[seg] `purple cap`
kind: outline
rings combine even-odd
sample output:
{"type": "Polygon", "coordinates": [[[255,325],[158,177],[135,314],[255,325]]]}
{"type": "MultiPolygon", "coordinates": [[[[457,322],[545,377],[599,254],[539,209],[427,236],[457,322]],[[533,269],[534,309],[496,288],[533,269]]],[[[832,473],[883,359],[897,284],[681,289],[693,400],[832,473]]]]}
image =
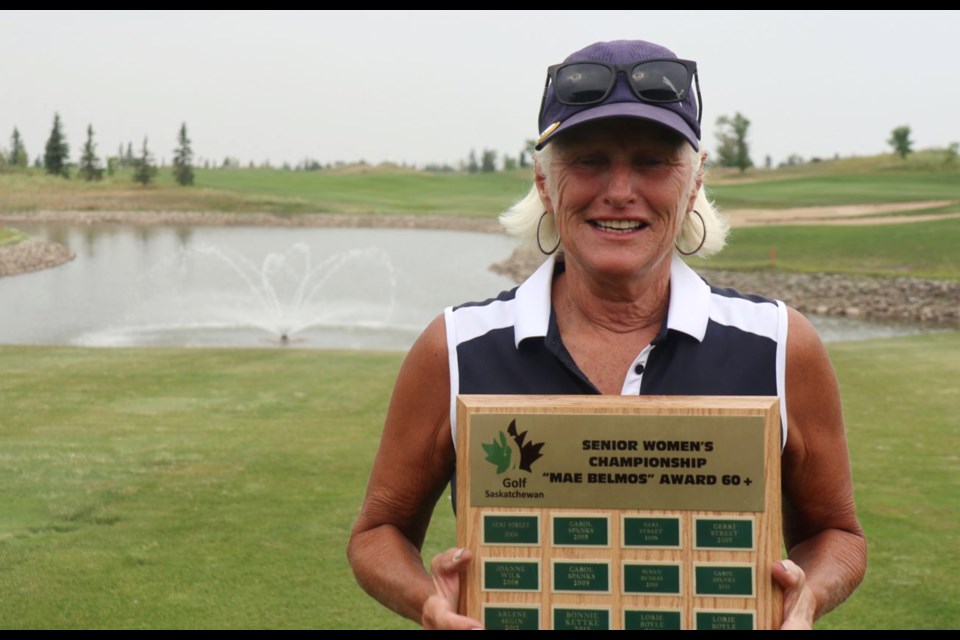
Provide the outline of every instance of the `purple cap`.
{"type": "MultiPolygon", "coordinates": [[[[688,140],[694,149],[698,150],[701,132],[698,120],[698,106],[692,90],[682,102],[652,104],[640,101],[631,88],[625,74],[618,73],[613,90],[603,102],[584,106],[562,104],[556,97],[552,82],[546,90],[539,121],[540,137],[535,148],[540,149],[557,133],[586,122],[609,117],[634,117],[653,121],[674,130],[688,140]]],[[[568,56],[564,62],[606,62],[616,64],[624,64],[649,59],[677,57],[672,51],[654,43],[636,40],[621,40],[595,43],[568,56]]]]}

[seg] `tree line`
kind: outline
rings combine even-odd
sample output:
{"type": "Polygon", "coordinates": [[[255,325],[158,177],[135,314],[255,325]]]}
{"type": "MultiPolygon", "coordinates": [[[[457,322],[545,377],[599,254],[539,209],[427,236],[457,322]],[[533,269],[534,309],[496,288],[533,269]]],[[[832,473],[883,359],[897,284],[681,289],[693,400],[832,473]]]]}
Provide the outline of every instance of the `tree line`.
{"type": "MultiPolygon", "coordinates": [[[[139,154],[134,155],[131,142],[124,153],[122,144],[116,157],[107,157],[105,165],[98,154],[92,125],[88,125],[86,138],[76,170],[76,176],[87,181],[100,181],[105,173],[112,176],[117,168],[133,168],[132,179],[144,186],[152,182],[158,170],[145,136],[139,154]]],[[[70,151],[59,114],[55,112],[52,128],[42,153],[35,157],[34,166],[45,170],[48,174],[69,179],[71,170],[70,151]]],[[[194,183],[193,154],[186,124],[184,122],[179,131],[173,162],[173,175],[178,185],[189,186],[194,183]]],[[[0,171],[7,169],[26,169],[29,165],[29,159],[24,142],[18,128],[14,127],[9,151],[5,153],[0,148],[0,171]]]]}
{"type": "MultiPolygon", "coordinates": [[[[88,181],[102,180],[104,174],[111,175],[119,168],[132,169],[132,180],[145,186],[154,180],[158,170],[145,136],[139,152],[135,154],[132,143],[127,142],[126,150],[121,143],[116,156],[107,157],[104,164],[97,153],[93,127],[89,125],[78,165],[71,165],[68,146],[59,114],[55,113],[52,128],[42,154],[35,157],[33,166],[45,169],[48,174],[69,178],[71,169],[75,166],[78,178],[88,181]]],[[[712,162],[723,167],[736,167],[742,173],[753,166],[748,138],[750,120],[737,111],[733,116],[721,115],[716,122],[717,146],[711,158],[712,162]]],[[[533,156],[535,140],[528,140],[516,156],[485,149],[478,155],[474,149],[455,167],[448,164],[428,164],[422,169],[429,172],[454,172],[483,173],[501,170],[508,171],[529,166],[533,156]]],[[[178,185],[188,186],[194,184],[194,157],[185,122],[178,132],[173,161],[173,175],[178,185]]],[[[0,172],[28,168],[29,159],[24,142],[18,128],[14,127],[8,152],[0,149],[0,172]]],[[[910,126],[904,125],[893,129],[887,142],[895,153],[904,160],[913,150],[910,126]]],[[[345,166],[349,163],[340,162],[324,165],[307,157],[295,166],[293,170],[314,171],[345,166]]],[[[946,149],[945,164],[954,165],[960,150],[960,143],[953,142],[946,149]]],[[[804,158],[792,153],[779,167],[804,164],[804,158]]],[[[227,156],[220,168],[240,168],[240,161],[227,156]]],[[[772,168],[772,159],[767,155],[764,166],[772,168]]],[[[284,162],[283,169],[290,170],[290,165],[284,162]]],[[[209,160],[203,166],[210,168],[209,160]]],[[[261,166],[270,167],[269,162],[261,166]]]]}
{"type": "MultiPolygon", "coordinates": [[[[750,156],[747,138],[750,122],[745,116],[738,112],[732,117],[724,115],[719,117],[716,122],[716,135],[718,144],[715,154],[717,165],[724,167],[736,167],[742,173],[754,165],[750,156]]],[[[886,142],[903,161],[913,150],[913,141],[911,137],[911,128],[905,124],[894,128],[886,142]]],[[[946,147],[945,165],[951,166],[955,164],[960,148],[960,143],[954,142],[946,147]]],[[[792,166],[804,163],[803,157],[793,154],[778,166],[792,166]]],[[[768,155],[765,163],[767,168],[772,167],[772,160],[768,155]]],[[[814,163],[820,159],[813,158],[814,163]]]]}
{"type": "MultiPolygon", "coordinates": [[[[59,113],[55,113],[52,127],[43,152],[34,158],[33,166],[69,180],[72,170],[76,170],[76,177],[88,181],[99,181],[106,175],[112,176],[117,169],[133,169],[132,176],[134,181],[147,186],[155,177],[158,170],[146,136],[138,153],[134,152],[132,143],[121,144],[116,155],[107,157],[104,163],[98,154],[93,125],[88,125],[86,138],[78,164],[70,163],[70,152],[59,113]]],[[[430,172],[488,172],[528,167],[532,159],[534,140],[528,140],[516,156],[485,149],[478,155],[472,148],[466,159],[460,161],[456,167],[446,164],[427,164],[422,170],[430,172]]],[[[173,161],[173,175],[178,184],[186,186],[194,183],[194,157],[185,122],[179,130],[173,161]]],[[[5,152],[0,146],[0,172],[27,168],[30,164],[26,148],[18,128],[14,127],[9,151],[5,152]]],[[[286,161],[282,166],[283,170],[314,171],[352,165],[367,165],[365,161],[351,163],[341,162],[323,164],[311,158],[306,158],[292,167],[286,161]]],[[[212,166],[227,169],[241,168],[240,160],[228,156],[212,166]]],[[[212,168],[208,159],[203,164],[204,168],[212,168]]],[[[273,168],[267,161],[260,167],[273,168]]],[[[256,167],[251,160],[249,168],[256,167]]]]}

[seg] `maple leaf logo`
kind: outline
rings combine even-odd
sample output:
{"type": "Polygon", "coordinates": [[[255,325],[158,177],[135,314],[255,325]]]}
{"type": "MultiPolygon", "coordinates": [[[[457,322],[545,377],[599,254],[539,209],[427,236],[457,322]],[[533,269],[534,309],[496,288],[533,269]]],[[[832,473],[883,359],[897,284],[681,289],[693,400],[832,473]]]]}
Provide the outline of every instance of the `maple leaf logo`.
{"type": "Polygon", "coordinates": [[[499,443],[496,437],[491,444],[482,444],[483,449],[487,454],[485,459],[496,466],[498,475],[504,473],[510,466],[512,455],[511,449],[507,441],[504,433],[500,430],[499,435],[499,443]]]}
{"type": "Polygon", "coordinates": [[[514,451],[503,431],[498,432],[499,438],[495,437],[490,444],[480,443],[486,453],[486,460],[497,467],[497,475],[501,474],[512,468],[532,473],[531,465],[542,456],[541,450],[544,445],[544,442],[536,443],[526,441],[527,432],[518,433],[516,426],[516,420],[512,420],[506,432],[511,436],[519,455],[519,462],[514,462],[514,451]]]}
{"type": "Polygon", "coordinates": [[[531,465],[542,456],[541,450],[545,443],[525,442],[527,431],[518,434],[516,426],[516,420],[513,420],[508,427],[508,434],[512,436],[520,451],[520,456],[519,469],[528,472],[532,472],[531,465]]]}

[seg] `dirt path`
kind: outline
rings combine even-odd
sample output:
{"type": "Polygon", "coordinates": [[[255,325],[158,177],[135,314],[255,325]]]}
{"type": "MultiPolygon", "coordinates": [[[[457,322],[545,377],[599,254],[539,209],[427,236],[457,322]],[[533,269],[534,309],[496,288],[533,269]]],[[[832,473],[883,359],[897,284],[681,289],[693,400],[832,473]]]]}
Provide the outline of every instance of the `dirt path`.
{"type": "Polygon", "coordinates": [[[960,217],[960,211],[954,213],[903,215],[890,215],[897,212],[941,207],[952,204],[950,200],[922,202],[794,208],[788,209],[743,209],[724,211],[732,227],[743,227],[773,225],[853,225],[898,224],[960,217]]]}

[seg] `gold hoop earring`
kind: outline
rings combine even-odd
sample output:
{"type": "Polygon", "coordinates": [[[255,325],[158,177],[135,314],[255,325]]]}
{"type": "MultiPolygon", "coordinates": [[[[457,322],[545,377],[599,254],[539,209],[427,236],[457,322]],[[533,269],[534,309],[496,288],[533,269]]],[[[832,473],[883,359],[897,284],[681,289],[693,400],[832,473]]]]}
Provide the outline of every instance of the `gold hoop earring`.
{"type": "Polygon", "coordinates": [[[691,256],[699,252],[705,243],[707,234],[705,222],[701,214],[694,209],[690,211],[700,219],[703,231],[700,243],[694,250],[689,252],[683,251],[675,241],[676,250],[683,256],[691,256]]]}
{"type": "Polygon", "coordinates": [[[556,244],[550,252],[544,250],[540,237],[540,231],[543,219],[547,216],[549,212],[544,211],[539,220],[538,223],[536,235],[537,244],[539,249],[544,255],[549,256],[556,252],[558,250],[561,240],[558,235],[556,244]]]}

